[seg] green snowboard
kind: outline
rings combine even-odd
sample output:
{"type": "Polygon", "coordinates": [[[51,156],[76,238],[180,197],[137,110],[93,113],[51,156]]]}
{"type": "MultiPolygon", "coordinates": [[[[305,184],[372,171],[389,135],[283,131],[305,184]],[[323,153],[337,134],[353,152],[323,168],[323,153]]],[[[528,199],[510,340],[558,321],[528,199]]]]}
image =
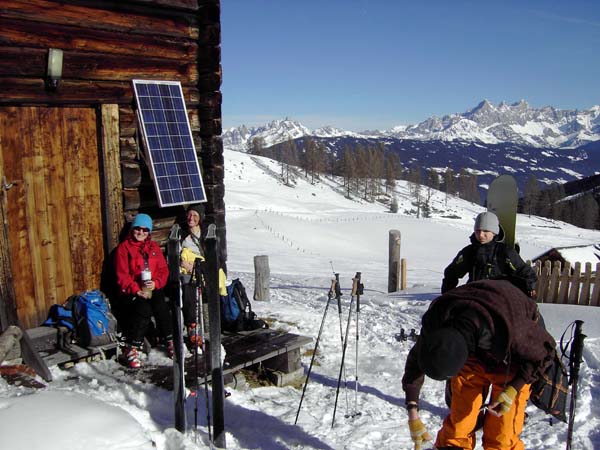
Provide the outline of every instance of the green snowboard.
{"type": "Polygon", "coordinates": [[[504,232],[504,239],[501,240],[514,249],[515,246],[516,220],[518,203],[518,187],[514,178],[509,175],[502,175],[493,180],[489,188],[487,196],[487,207],[488,211],[495,213],[504,232]]]}

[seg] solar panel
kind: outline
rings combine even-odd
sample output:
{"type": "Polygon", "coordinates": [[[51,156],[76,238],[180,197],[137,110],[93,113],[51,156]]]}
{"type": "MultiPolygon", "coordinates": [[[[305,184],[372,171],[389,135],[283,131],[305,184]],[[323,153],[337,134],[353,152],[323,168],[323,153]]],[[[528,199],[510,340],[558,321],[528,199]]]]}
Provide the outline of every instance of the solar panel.
{"type": "Polygon", "coordinates": [[[146,153],[160,206],[164,207],[190,203],[206,202],[206,196],[190,127],[181,85],[178,81],[132,80],[138,108],[137,112],[145,144],[146,153]]]}

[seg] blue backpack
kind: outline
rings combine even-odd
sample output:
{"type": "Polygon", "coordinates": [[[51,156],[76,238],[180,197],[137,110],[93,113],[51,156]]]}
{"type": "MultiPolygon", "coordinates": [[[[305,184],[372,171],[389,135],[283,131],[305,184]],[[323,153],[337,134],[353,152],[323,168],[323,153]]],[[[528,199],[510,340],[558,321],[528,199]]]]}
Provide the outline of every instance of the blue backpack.
{"type": "Polygon", "coordinates": [[[229,286],[226,287],[227,291],[227,296],[221,296],[221,327],[223,331],[233,332],[253,330],[260,328],[268,328],[268,325],[262,320],[257,318],[253,311],[244,286],[239,279],[234,279],[229,286]]]}
{"type": "Polygon", "coordinates": [[[84,347],[91,347],[109,344],[117,341],[117,321],[111,311],[109,301],[100,290],[91,290],[72,296],[62,305],[51,305],[48,318],[42,325],[49,326],[62,326],[73,332],[78,343],[84,347]]]}

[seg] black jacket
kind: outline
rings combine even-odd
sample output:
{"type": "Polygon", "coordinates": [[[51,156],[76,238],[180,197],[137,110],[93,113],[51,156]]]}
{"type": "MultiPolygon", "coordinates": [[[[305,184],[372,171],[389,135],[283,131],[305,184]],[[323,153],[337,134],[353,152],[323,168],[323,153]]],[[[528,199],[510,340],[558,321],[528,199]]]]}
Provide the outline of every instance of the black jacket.
{"type": "Polygon", "coordinates": [[[527,294],[534,290],[537,280],[537,276],[531,267],[525,263],[516,251],[502,242],[498,242],[496,235],[490,243],[480,244],[473,233],[470,237],[471,243],[460,251],[444,272],[444,278],[442,283],[441,292],[444,293],[458,285],[459,279],[468,274],[468,282],[489,279],[506,279],[514,284],[527,294]]]}

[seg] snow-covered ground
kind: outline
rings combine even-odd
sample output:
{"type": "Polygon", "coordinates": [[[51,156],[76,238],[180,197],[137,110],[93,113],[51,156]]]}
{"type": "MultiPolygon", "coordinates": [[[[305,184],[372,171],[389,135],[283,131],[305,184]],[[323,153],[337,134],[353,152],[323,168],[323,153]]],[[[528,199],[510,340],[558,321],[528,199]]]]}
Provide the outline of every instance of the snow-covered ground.
{"type": "MultiPolygon", "coordinates": [[[[433,198],[435,213],[428,220],[402,214],[410,208],[408,188],[402,181],[396,189],[401,213],[390,215],[382,205],[345,199],[336,184],[329,180],[313,185],[298,177],[294,188],[282,185],[278,180],[279,166],[269,160],[226,150],[226,193],[229,278],[241,277],[250,295],[253,291],[253,255],[268,255],[271,269],[271,302],[252,304],[257,313],[274,321],[273,327],[316,338],[327,303],[327,294],[334,272],[339,273],[343,294],[343,323],[345,328],[353,275],[361,271],[364,288],[359,321],[358,359],[355,355],[356,317],[352,315],[346,372],[349,388],[341,390],[334,429],[331,425],[341,354],[339,316],[334,305],[330,308],[297,425],[294,424],[302,389],[267,387],[233,390],[226,400],[225,417],[227,449],[412,449],[400,380],[410,342],[397,342],[393,336],[401,329],[418,328],[421,315],[439,291],[443,269],[468,240],[475,215],[484,208],[437,193],[433,198]],[[388,233],[392,228],[402,232],[401,256],[408,261],[407,290],[387,295],[388,233]],[[361,412],[353,418],[345,418],[345,413],[361,412]],[[354,388],[358,371],[358,393],[354,388]]],[[[209,447],[203,396],[199,400],[199,429],[182,434],[173,429],[173,392],[132,380],[114,360],[79,364],[69,370],[52,369],[54,380],[41,390],[11,386],[0,378],[0,449],[88,450],[123,449],[185,450],[209,447]]],[[[542,304],[542,310],[551,333],[558,339],[571,320],[584,319],[585,345],[573,449],[600,449],[600,362],[600,308],[542,304]]],[[[517,233],[524,259],[533,258],[551,247],[600,243],[600,233],[545,219],[519,215],[517,233]]],[[[522,436],[527,449],[555,450],[563,447],[567,428],[564,423],[549,423],[548,417],[530,405],[529,417],[522,436]]],[[[442,383],[427,380],[422,395],[422,418],[432,433],[437,432],[445,413],[442,383]]],[[[187,403],[189,423],[194,423],[194,401],[187,403]]],[[[148,357],[155,362],[169,362],[153,351],[148,357]]],[[[303,355],[303,363],[307,369],[311,355],[303,355]]]]}

